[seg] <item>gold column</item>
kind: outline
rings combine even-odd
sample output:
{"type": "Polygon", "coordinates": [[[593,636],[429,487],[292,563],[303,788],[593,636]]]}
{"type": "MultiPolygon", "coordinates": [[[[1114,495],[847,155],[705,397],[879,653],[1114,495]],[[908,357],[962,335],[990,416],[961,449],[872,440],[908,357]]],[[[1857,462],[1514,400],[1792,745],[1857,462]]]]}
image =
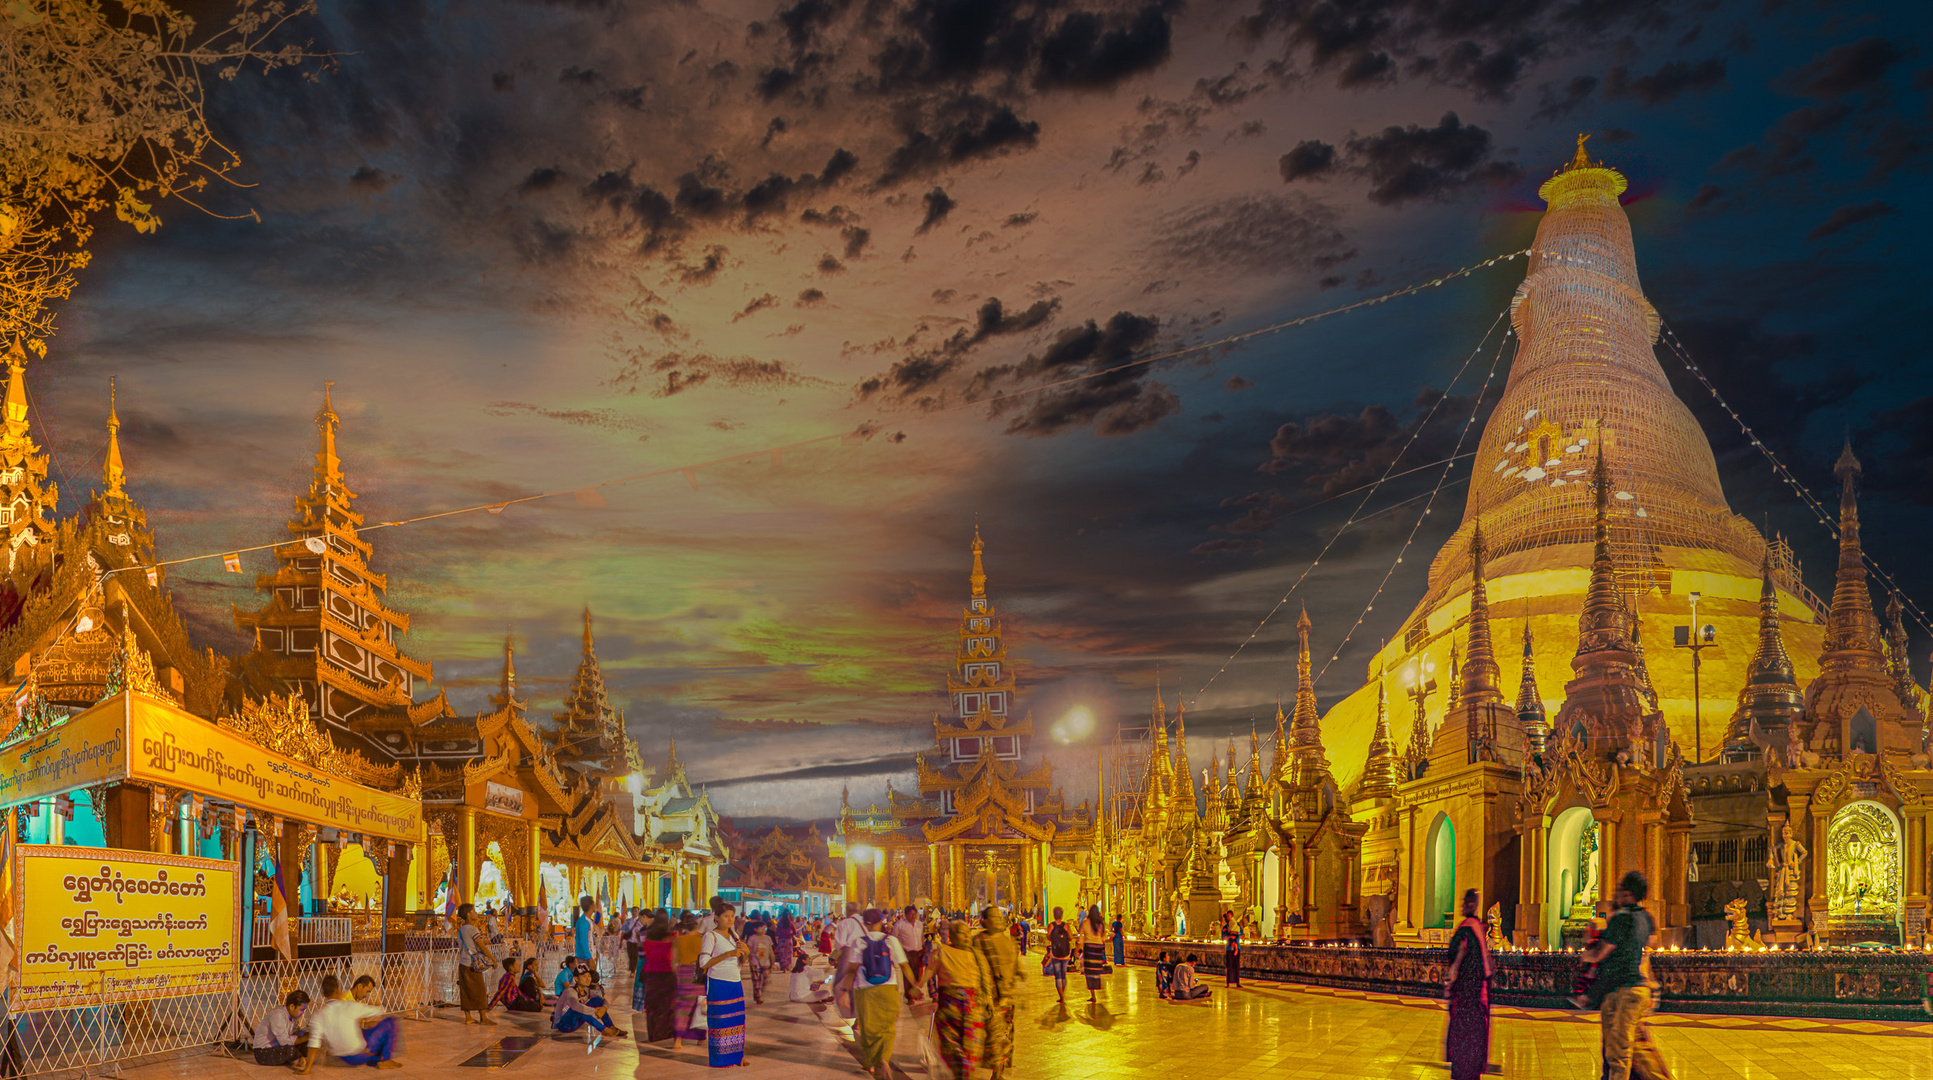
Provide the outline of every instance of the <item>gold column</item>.
{"type": "Polygon", "coordinates": [[[544,893],[541,876],[541,829],[539,823],[533,819],[527,824],[528,838],[528,870],[531,886],[528,898],[528,905],[534,910],[538,905],[539,899],[544,893]]]}
{"type": "Polygon", "coordinates": [[[930,843],[927,847],[929,863],[929,873],[927,894],[933,903],[944,906],[945,902],[939,874],[939,846],[930,843]]]}
{"type": "Polygon", "coordinates": [[[460,808],[460,859],[457,850],[451,853],[452,861],[459,867],[456,879],[461,890],[462,902],[473,902],[477,881],[477,835],[475,811],[471,806],[465,805],[460,808]]]}
{"type": "Polygon", "coordinates": [[[876,848],[874,853],[872,891],[870,906],[878,907],[883,905],[890,887],[889,874],[890,852],[886,849],[876,848]]]}

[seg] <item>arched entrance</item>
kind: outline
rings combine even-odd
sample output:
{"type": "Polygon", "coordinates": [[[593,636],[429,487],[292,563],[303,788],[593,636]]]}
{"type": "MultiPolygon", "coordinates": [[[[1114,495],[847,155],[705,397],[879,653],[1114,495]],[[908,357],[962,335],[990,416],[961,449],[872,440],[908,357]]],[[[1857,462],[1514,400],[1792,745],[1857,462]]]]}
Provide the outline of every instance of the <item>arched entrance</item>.
{"type": "Polygon", "coordinates": [[[1826,872],[1829,923],[1835,931],[1850,931],[1852,939],[1897,941],[1901,904],[1901,831],[1899,819],[1890,808],[1874,801],[1860,801],[1843,806],[1832,818],[1826,833],[1826,872]]]}
{"type": "Polygon", "coordinates": [[[1583,806],[1573,806],[1559,813],[1553,820],[1546,838],[1545,852],[1546,870],[1543,941],[1554,948],[1560,941],[1562,922],[1581,910],[1586,918],[1600,895],[1598,844],[1598,827],[1591,810],[1583,806]]]}
{"type": "Polygon", "coordinates": [[[1431,826],[1425,848],[1425,905],[1423,926],[1427,928],[1443,928],[1450,925],[1456,904],[1456,845],[1454,827],[1446,814],[1439,812],[1431,826]]]}

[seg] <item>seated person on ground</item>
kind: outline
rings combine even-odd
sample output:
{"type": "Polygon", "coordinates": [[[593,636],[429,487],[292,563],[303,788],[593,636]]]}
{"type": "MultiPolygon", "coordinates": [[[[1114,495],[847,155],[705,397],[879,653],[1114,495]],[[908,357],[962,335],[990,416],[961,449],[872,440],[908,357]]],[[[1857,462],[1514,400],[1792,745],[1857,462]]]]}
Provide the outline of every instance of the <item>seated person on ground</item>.
{"type": "Polygon", "coordinates": [[[1199,999],[1208,997],[1209,989],[1197,981],[1195,967],[1199,960],[1198,954],[1189,953],[1184,963],[1175,966],[1172,985],[1172,999],[1178,1001],[1199,999]]]}
{"type": "Polygon", "coordinates": [[[551,1024],[559,1033],[570,1033],[585,1027],[594,1042],[607,1033],[620,1037],[627,1034],[610,1020],[603,998],[590,993],[590,977],[588,972],[579,970],[556,1000],[551,1024]]]}
{"type": "Polygon", "coordinates": [[[521,974],[514,995],[506,1007],[512,1011],[527,1012],[541,1012],[544,1007],[544,995],[536,975],[537,959],[533,957],[523,960],[521,974]]]}
{"type": "Polygon", "coordinates": [[[258,1065],[288,1065],[294,1062],[301,1052],[301,1044],[309,1034],[303,1027],[303,1013],[311,1000],[305,991],[298,989],[289,992],[283,1006],[271,1009],[256,1028],[253,1041],[253,1053],[258,1065]]]}
{"type": "Polygon", "coordinates": [[[556,976],[553,983],[553,996],[562,994],[570,984],[576,970],[576,956],[566,955],[561,962],[556,976]]]}
{"type": "Polygon", "coordinates": [[[1163,949],[1159,954],[1154,967],[1158,997],[1165,999],[1171,997],[1175,964],[1169,951],[1163,949]]]}
{"type": "Polygon", "coordinates": [[[306,1055],[290,1066],[300,1073],[308,1073],[320,1051],[332,1054],[347,1065],[367,1065],[386,1069],[401,1068],[401,1063],[391,1060],[396,1047],[397,1023],[395,1017],[385,1017],[383,1008],[367,1001],[374,988],[374,979],[367,975],[358,976],[348,994],[342,993],[338,977],[331,975],[324,978],[322,988],[325,999],[310,1018],[311,1030],[306,1055]]]}

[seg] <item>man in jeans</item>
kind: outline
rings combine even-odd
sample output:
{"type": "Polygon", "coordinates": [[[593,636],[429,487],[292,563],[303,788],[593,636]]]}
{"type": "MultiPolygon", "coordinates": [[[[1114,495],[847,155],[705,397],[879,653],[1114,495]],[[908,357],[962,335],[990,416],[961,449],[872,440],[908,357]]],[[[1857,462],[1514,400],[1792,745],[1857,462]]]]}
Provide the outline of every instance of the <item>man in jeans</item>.
{"type": "Polygon", "coordinates": [[[1633,1073],[1648,1080],[1669,1080],[1670,1074],[1644,1020],[1653,1006],[1653,990],[1643,952],[1656,927],[1652,917],[1641,905],[1648,893],[1648,882],[1643,872],[1633,869],[1624,875],[1613,895],[1614,911],[1603,934],[1583,953],[1584,962],[1596,964],[1596,975],[1588,997],[1600,1003],[1602,1048],[1608,1080],[1629,1080],[1633,1073]]]}

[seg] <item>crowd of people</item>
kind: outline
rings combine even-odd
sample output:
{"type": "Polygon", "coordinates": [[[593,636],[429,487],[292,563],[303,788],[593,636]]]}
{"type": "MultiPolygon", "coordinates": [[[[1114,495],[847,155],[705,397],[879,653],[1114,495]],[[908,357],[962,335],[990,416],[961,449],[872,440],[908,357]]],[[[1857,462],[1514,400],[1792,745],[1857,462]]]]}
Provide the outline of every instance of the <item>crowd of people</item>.
{"type": "MultiPolygon", "coordinates": [[[[1093,1007],[1115,966],[1126,963],[1122,921],[1107,922],[1097,906],[1072,915],[1056,907],[1049,918],[990,905],[973,919],[932,909],[878,910],[848,904],[843,915],[800,918],[788,911],[743,913],[716,896],[704,910],[632,909],[609,930],[623,946],[598,945],[606,920],[587,897],[573,913],[573,952],[563,958],[547,997],[533,957],[497,958],[484,917],[469,903],[456,910],[459,1003],[466,1023],[494,1024],[491,1012],[550,1013],[550,1027],[561,1036],[582,1032],[589,1054],[606,1038],[629,1035],[613,1021],[598,957],[622,957],[633,1012],[642,1016],[641,1043],[664,1044],[673,1052],[703,1044],[711,1067],[746,1066],[747,1001],[762,1003],[777,973],[791,1002],[832,1003],[865,1071],[887,1080],[902,1011],[929,1018],[932,1053],[956,1080],[967,1080],[981,1067],[1000,1080],[1011,1070],[1018,985],[1035,923],[1043,930],[1042,976],[1052,979],[1063,1007],[1070,974],[1081,973],[1093,1007]],[[494,994],[486,990],[485,973],[499,975],[494,994]]],[[[1667,1080],[1670,1074],[1646,1024],[1655,989],[1644,955],[1656,925],[1644,906],[1649,883],[1635,870],[1625,875],[1585,951],[1573,1002],[1599,1011],[1604,1074],[1610,1080],[1667,1080]]],[[[335,975],[323,979],[321,1002],[296,989],[256,1027],[255,1060],[306,1072],[323,1051],[348,1064],[395,1068],[396,1020],[368,1000],[375,983],[364,974],[345,991],[335,975]]],[[[1443,1048],[1452,1080],[1474,1080],[1489,1071],[1490,987],[1495,968],[1478,892],[1463,896],[1460,921],[1447,948],[1444,990],[1450,1004],[1443,1048]]],[[[1171,1002],[1202,1002],[1211,992],[1198,976],[1199,953],[1161,951],[1153,969],[1158,997],[1171,1002]]],[[[1226,985],[1239,989],[1241,939],[1252,931],[1245,919],[1224,913],[1220,924],[1226,985]]]]}

